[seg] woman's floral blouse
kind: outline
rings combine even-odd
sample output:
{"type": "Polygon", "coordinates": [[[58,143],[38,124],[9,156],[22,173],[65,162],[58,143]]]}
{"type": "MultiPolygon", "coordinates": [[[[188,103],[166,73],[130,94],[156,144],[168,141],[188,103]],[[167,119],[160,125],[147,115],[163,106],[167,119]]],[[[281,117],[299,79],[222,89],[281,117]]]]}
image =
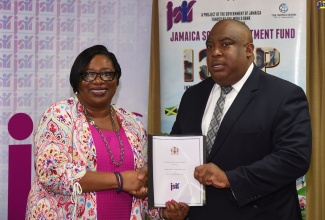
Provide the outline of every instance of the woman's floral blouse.
{"type": "MultiPolygon", "coordinates": [[[[35,177],[28,198],[26,214],[26,219],[97,219],[96,210],[96,192],[82,193],[78,192],[79,180],[85,175],[86,171],[96,171],[96,151],[89,127],[81,105],[76,97],[72,97],[68,99],[54,104],[46,110],[34,134],[35,158],[35,177]]],[[[143,125],[135,114],[128,112],[118,106],[113,105],[118,117],[118,119],[128,138],[134,153],[134,168],[137,169],[147,164],[147,135],[143,125]]],[[[139,199],[133,198],[131,214],[130,219],[135,220],[140,219],[144,219],[144,210],[147,210],[148,204],[146,199],[139,199]]],[[[151,209],[150,214],[152,219],[158,218],[158,214],[156,209],[151,209]]]]}

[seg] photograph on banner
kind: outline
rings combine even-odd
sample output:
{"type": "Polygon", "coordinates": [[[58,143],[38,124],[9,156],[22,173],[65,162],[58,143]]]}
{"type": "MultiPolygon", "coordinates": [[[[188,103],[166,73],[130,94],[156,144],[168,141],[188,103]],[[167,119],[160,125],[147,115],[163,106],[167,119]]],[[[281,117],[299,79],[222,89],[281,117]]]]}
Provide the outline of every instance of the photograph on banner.
{"type": "MultiPolygon", "coordinates": [[[[255,63],[258,68],[270,74],[291,82],[301,87],[305,90],[306,86],[306,1],[299,1],[289,0],[284,2],[280,1],[252,0],[249,5],[245,0],[228,1],[224,0],[207,1],[159,0],[160,67],[161,83],[161,134],[169,134],[176,118],[179,103],[184,92],[189,88],[210,76],[206,61],[206,40],[213,25],[219,21],[226,19],[233,19],[241,21],[248,25],[251,29],[254,45],[255,63]]],[[[301,177],[297,182],[297,189],[300,195],[301,207],[304,217],[305,213],[305,177],[301,177]]]]}

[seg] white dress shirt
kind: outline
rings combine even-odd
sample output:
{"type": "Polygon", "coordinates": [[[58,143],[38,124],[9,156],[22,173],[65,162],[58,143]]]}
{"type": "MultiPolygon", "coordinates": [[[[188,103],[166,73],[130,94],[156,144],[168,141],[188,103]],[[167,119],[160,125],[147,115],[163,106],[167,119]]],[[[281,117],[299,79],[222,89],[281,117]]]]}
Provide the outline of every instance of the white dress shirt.
{"type": "MultiPolygon", "coordinates": [[[[205,110],[203,117],[201,126],[202,128],[202,133],[203,135],[207,135],[208,130],[217,101],[219,99],[221,90],[220,86],[216,83],[215,83],[211,91],[205,110]]],[[[237,95],[248,78],[253,70],[254,65],[253,62],[247,70],[245,74],[238,82],[231,86],[234,88],[226,95],[225,103],[223,111],[223,114],[220,123],[221,125],[221,121],[235,99],[237,95]]]]}

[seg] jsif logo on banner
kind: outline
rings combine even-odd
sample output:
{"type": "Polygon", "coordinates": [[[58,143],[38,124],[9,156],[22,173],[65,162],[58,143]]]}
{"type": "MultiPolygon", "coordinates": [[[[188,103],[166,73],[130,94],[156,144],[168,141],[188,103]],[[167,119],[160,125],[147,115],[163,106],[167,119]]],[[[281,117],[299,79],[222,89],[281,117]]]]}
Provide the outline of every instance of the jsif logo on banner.
{"type": "Polygon", "coordinates": [[[320,9],[325,9],[325,1],[318,1],[317,4],[317,8],[320,9]]]}
{"type": "Polygon", "coordinates": [[[179,23],[180,21],[183,23],[187,22],[191,22],[193,19],[193,5],[197,2],[195,1],[189,1],[191,2],[183,1],[178,7],[178,5],[174,7],[172,0],[167,3],[167,31],[169,31],[172,27],[174,23],[179,23]]]}

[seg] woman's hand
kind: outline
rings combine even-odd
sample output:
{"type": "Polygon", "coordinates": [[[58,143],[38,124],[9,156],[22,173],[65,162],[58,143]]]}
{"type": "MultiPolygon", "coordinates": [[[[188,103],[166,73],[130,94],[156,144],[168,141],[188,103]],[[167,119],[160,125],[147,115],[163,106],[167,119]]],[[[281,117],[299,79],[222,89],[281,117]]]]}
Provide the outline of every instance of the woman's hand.
{"type": "Polygon", "coordinates": [[[127,171],[121,172],[123,179],[123,191],[127,192],[134,196],[138,198],[143,198],[147,196],[147,168],[146,166],[144,167],[139,169],[135,171],[127,171]]]}
{"type": "Polygon", "coordinates": [[[189,210],[189,206],[187,204],[179,202],[179,203],[173,200],[166,202],[166,208],[162,209],[162,210],[161,214],[164,219],[171,220],[181,220],[185,219],[188,214],[189,210]]]}
{"type": "MultiPolygon", "coordinates": [[[[135,197],[138,198],[146,198],[148,194],[147,181],[145,187],[143,187],[139,190],[135,191],[131,191],[128,193],[135,197]]],[[[145,166],[137,170],[138,174],[138,179],[141,180],[147,179],[147,166],[145,166]]]]}

